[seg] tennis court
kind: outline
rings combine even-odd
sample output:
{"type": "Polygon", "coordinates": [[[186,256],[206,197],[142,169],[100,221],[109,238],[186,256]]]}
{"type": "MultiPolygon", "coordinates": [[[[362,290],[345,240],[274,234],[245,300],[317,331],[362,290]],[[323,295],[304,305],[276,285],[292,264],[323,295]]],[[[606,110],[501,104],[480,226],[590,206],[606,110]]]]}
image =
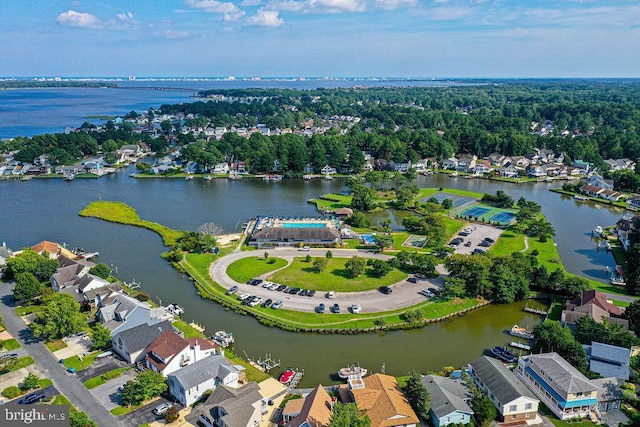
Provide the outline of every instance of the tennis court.
{"type": "Polygon", "coordinates": [[[462,212],[461,215],[466,216],[480,217],[493,209],[489,208],[478,206],[474,206],[462,212]]]}
{"type": "Polygon", "coordinates": [[[478,200],[472,197],[456,195],[442,192],[438,192],[422,199],[421,198],[421,202],[426,202],[430,199],[433,198],[437,199],[440,204],[446,199],[451,199],[453,208],[457,208],[470,203],[478,200]]]}
{"type": "Polygon", "coordinates": [[[512,222],[516,217],[516,214],[507,211],[503,211],[496,214],[489,218],[490,221],[494,222],[498,222],[502,224],[508,224],[512,222]]]}

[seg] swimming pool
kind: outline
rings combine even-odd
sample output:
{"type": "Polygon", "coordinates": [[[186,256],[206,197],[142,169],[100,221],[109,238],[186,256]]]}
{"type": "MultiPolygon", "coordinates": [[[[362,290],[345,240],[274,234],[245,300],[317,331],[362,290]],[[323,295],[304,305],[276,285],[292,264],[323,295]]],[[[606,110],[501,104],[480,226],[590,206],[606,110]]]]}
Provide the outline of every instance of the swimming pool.
{"type": "Polygon", "coordinates": [[[371,245],[375,244],[375,240],[373,236],[371,235],[362,235],[359,237],[361,237],[365,244],[367,244],[371,245]]]}
{"type": "Polygon", "coordinates": [[[324,223],[313,223],[299,222],[291,223],[283,222],[281,225],[282,228],[326,228],[328,224],[324,223]]]}

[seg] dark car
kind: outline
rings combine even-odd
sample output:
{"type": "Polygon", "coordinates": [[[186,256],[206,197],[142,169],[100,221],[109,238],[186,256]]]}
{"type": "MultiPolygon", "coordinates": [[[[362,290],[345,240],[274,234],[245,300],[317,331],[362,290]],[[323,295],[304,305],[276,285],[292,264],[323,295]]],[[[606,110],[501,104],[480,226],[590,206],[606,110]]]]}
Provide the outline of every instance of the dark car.
{"type": "Polygon", "coordinates": [[[315,295],[316,291],[314,290],[308,290],[306,296],[311,297],[313,297],[315,295]]]}
{"type": "Polygon", "coordinates": [[[18,358],[18,354],[14,353],[8,353],[10,354],[5,354],[1,356],[0,355],[0,359],[13,359],[18,358]]]}
{"type": "Polygon", "coordinates": [[[276,291],[281,291],[285,290],[287,286],[285,285],[279,285],[276,289],[276,291]]]}
{"type": "Polygon", "coordinates": [[[490,243],[494,243],[495,241],[494,239],[487,237],[483,240],[488,242],[490,243]]]}
{"type": "Polygon", "coordinates": [[[487,252],[484,250],[479,248],[475,248],[473,252],[471,253],[474,254],[484,254],[487,252]]]}
{"type": "Polygon", "coordinates": [[[322,303],[318,305],[315,310],[318,313],[324,313],[325,309],[325,305],[322,303]]]}
{"type": "Polygon", "coordinates": [[[226,295],[231,295],[238,291],[238,286],[234,286],[232,287],[226,291],[226,295]]]}
{"type": "Polygon", "coordinates": [[[418,279],[415,277],[411,277],[407,279],[408,282],[413,283],[418,283],[418,279]]]}
{"type": "Polygon", "coordinates": [[[308,291],[305,289],[302,290],[297,294],[301,296],[306,296],[308,291]]]}
{"type": "Polygon", "coordinates": [[[464,245],[464,246],[469,247],[470,247],[472,243],[471,241],[467,241],[464,245]]]}
{"type": "Polygon", "coordinates": [[[393,289],[388,286],[382,286],[378,288],[379,291],[384,294],[391,294],[393,289]]]}
{"type": "Polygon", "coordinates": [[[27,395],[23,398],[19,400],[18,404],[32,404],[41,401],[45,398],[45,394],[44,391],[38,391],[27,395]]]}
{"type": "Polygon", "coordinates": [[[334,313],[340,313],[340,307],[338,303],[336,303],[332,306],[331,311],[334,313]]]}
{"type": "Polygon", "coordinates": [[[261,307],[265,308],[270,306],[272,304],[273,300],[272,299],[268,299],[262,303],[261,306],[261,307]]]}
{"type": "Polygon", "coordinates": [[[491,245],[491,243],[487,241],[484,241],[480,243],[479,246],[486,247],[490,247],[491,245]]]}
{"type": "Polygon", "coordinates": [[[296,287],[289,289],[289,294],[297,294],[301,289],[297,287],[296,287]]]}

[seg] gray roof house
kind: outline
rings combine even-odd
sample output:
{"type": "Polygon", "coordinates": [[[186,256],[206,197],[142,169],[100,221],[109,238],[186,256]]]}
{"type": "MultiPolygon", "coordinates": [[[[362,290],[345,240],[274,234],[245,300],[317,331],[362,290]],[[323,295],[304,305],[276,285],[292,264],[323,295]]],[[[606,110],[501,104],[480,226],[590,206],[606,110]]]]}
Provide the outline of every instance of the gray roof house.
{"type": "Polygon", "coordinates": [[[486,394],[497,409],[501,419],[505,423],[521,423],[525,422],[532,423],[536,420],[540,419],[537,415],[539,401],[534,395],[501,361],[483,355],[469,364],[471,371],[471,376],[482,392],[486,394]]]}
{"type": "Polygon", "coordinates": [[[266,412],[266,401],[259,392],[259,385],[255,382],[251,382],[237,389],[222,385],[216,388],[203,405],[197,406],[198,421],[207,427],[216,427],[220,426],[231,427],[253,427],[260,423],[262,414],[266,412]]]}
{"type": "Polygon", "coordinates": [[[628,380],[630,373],[630,369],[629,365],[630,361],[631,353],[630,349],[596,342],[592,342],[590,346],[585,346],[589,362],[589,369],[605,377],[613,377],[628,380]]]}
{"type": "Polygon", "coordinates": [[[321,227],[323,228],[295,228],[265,227],[253,233],[250,240],[251,244],[260,248],[278,246],[297,246],[301,243],[315,245],[333,245],[341,242],[340,232],[333,228],[321,227]]]}
{"type": "Polygon", "coordinates": [[[145,348],[166,331],[174,329],[169,321],[163,321],[152,325],[144,323],[123,331],[112,336],[112,349],[122,357],[126,362],[133,364],[145,358],[145,348]]]}
{"type": "Polygon", "coordinates": [[[451,424],[465,424],[472,423],[472,419],[473,411],[467,403],[474,397],[464,382],[465,381],[434,375],[427,375],[422,378],[422,383],[427,389],[431,396],[430,416],[435,427],[442,427],[451,424]]]}
{"type": "Polygon", "coordinates": [[[190,406],[202,397],[203,393],[208,390],[213,390],[222,385],[237,388],[239,375],[239,370],[228,361],[222,353],[217,355],[211,355],[186,366],[168,375],[169,392],[179,401],[185,406],[190,406]]]}
{"type": "Polygon", "coordinates": [[[613,377],[594,379],[590,381],[598,387],[598,409],[604,413],[613,410],[619,409],[621,402],[624,398],[624,394],[619,384],[619,380],[613,377]]]}
{"type": "Polygon", "coordinates": [[[14,255],[11,249],[7,247],[6,243],[2,241],[2,246],[0,246],[0,267],[4,266],[6,264],[6,260],[14,255]]]}
{"type": "Polygon", "coordinates": [[[170,314],[161,310],[153,309],[146,303],[141,302],[135,299],[120,293],[114,293],[114,296],[110,297],[106,300],[101,302],[102,306],[98,311],[97,317],[110,332],[113,335],[142,324],[148,324],[152,325],[174,318],[170,314]]]}

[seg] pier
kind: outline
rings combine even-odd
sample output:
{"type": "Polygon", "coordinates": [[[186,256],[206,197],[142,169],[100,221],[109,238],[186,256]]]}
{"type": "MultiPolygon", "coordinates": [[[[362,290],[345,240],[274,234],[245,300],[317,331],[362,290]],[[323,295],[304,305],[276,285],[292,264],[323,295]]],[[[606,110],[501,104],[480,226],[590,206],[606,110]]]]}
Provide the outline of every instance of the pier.
{"type": "Polygon", "coordinates": [[[534,308],[532,307],[526,306],[522,309],[526,312],[537,314],[542,316],[546,316],[548,313],[548,311],[534,308]]]}
{"type": "Polygon", "coordinates": [[[302,380],[304,373],[304,369],[300,370],[296,370],[296,372],[293,378],[289,384],[289,386],[288,384],[289,389],[296,389],[298,384],[302,380]]]}
{"type": "Polygon", "coordinates": [[[201,333],[204,333],[205,329],[205,327],[199,324],[194,321],[193,321],[188,325],[190,326],[197,331],[201,333]]]}
{"type": "Polygon", "coordinates": [[[508,344],[512,347],[513,347],[529,351],[531,350],[531,346],[517,341],[513,341],[508,344]]]}

